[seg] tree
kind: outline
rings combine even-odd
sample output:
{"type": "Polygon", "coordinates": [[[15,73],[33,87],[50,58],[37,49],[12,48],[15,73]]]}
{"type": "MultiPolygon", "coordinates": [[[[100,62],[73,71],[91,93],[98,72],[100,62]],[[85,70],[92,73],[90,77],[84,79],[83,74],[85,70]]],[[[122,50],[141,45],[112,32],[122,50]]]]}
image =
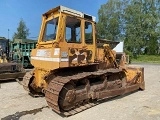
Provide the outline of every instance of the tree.
{"type": "Polygon", "coordinates": [[[13,37],[13,41],[15,39],[26,39],[29,34],[29,30],[26,25],[24,21],[22,20],[24,19],[21,19],[18,26],[17,31],[18,32],[14,33],[13,37]]]}
{"type": "Polygon", "coordinates": [[[116,40],[120,31],[119,28],[120,23],[119,18],[119,11],[117,11],[117,7],[119,7],[119,2],[116,0],[110,0],[109,2],[101,6],[101,7],[98,12],[99,20],[97,24],[98,36],[98,37],[105,38],[111,40],[116,40]]]}
{"type": "Polygon", "coordinates": [[[98,12],[99,20],[97,24],[98,37],[105,38],[111,40],[120,40],[118,41],[124,40],[125,45],[124,46],[126,51],[133,53],[140,54],[142,54],[142,50],[144,50],[146,55],[147,54],[158,54],[158,40],[160,40],[160,0],[108,0],[106,4],[101,5],[101,7],[98,12]]]}
{"type": "Polygon", "coordinates": [[[145,0],[147,1],[143,1],[144,15],[145,13],[143,25],[145,29],[144,33],[146,41],[145,39],[145,45],[148,50],[147,50],[146,54],[158,54],[158,41],[160,34],[160,26],[159,28],[160,20],[160,16],[159,12],[160,8],[160,0],[145,0]]]}
{"type": "Polygon", "coordinates": [[[102,5],[101,6],[101,7],[98,12],[99,21],[98,21],[97,25],[98,37],[103,38],[105,38],[111,40],[116,41],[124,37],[124,32],[125,34],[124,28],[124,24],[125,26],[124,21],[125,23],[124,18],[124,10],[127,4],[128,4],[127,0],[109,0],[106,4],[102,5]]]}
{"type": "Polygon", "coordinates": [[[125,10],[126,27],[125,40],[125,48],[132,52],[136,52],[136,54],[141,54],[141,49],[143,48],[148,49],[144,51],[147,54],[157,54],[158,48],[158,37],[160,34],[160,30],[158,26],[159,22],[159,17],[160,19],[158,12],[160,1],[158,0],[131,0],[130,4],[125,10]]]}
{"type": "Polygon", "coordinates": [[[126,23],[125,30],[126,30],[125,37],[125,48],[129,51],[133,53],[140,54],[141,49],[144,45],[143,36],[143,32],[144,28],[142,26],[143,14],[142,9],[142,5],[141,1],[137,0],[133,1],[131,1],[130,6],[129,4],[125,10],[125,22],[126,20],[125,25],[126,23]]]}

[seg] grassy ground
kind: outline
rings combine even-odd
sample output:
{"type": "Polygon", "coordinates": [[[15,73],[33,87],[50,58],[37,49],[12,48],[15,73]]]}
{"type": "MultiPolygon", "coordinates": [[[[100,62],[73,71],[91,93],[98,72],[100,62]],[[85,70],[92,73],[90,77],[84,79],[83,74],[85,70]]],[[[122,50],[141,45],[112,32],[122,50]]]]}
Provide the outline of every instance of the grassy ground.
{"type": "Polygon", "coordinates": [[[160,65],[160,55],[141,55],[137,56],[137,59],[133,58],[132,58],[131,62],[134,63],[159,63],[160,65]]]}

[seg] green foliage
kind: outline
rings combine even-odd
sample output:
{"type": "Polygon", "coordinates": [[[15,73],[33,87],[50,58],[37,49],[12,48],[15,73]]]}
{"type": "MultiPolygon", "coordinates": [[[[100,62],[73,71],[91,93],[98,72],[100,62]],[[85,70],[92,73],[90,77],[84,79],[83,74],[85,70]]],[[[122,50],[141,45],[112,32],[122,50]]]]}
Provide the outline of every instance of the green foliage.
{"type": "Polygon", "coordinates": [[[133,53],[127,50],[123,51],[127,54],[125,55],[129,55],[132,59],[133,57],[133,53]]]}
{"type": "Polygon", "coordinates": [[[131,5],[127,5],[129,6],[125,9],[125,15],[124,13],[126,23],[125,30],[126,28],[125,41],[125,45],[126,49],[132,52],[133,53],[137,52],[135,53],[139,54],[141,47],[142,49],[143,44],[142,33],[143,29],[141,25],[141,18],[140,16],[142,15],[141,11],[141,7],[139,3],[140,2],[134,3],[135,4],[131,3],[131,5]]]}
{"type": "Polygon", "coordinates": [[[148,63],[160,63],[160,56],[158,55],[139,55],[136,60],[134,57],[132,60],[133,63],[137,63],[141,62],[145,63],[143,62],[148,63]]]}
{"type": "Polygon", "coordinates": [[[125,54],[128,55],[129,55],[129,63],[131,63],[133,57],[134,57],[132,52],[128,51],[129,50],[124,50],[125,54]]]}
{"type": "Polygon", "coordinates": [[[117,38],[120,42],[123,38],[125,45],[125,50],[137,55],[144,54],[153,55],[158,54],[158,41],[160,38],[160,0],[130,0],[126,1],[122,0],[108,0],[107,4],[102,5],[98,12],[99,18],[99,20],[97,24],[98,33],[98,37],[100,37],[113,40],[117,40],[117,38]]]}
{"type": "Polygon", "coordinates": [[[131,0],[131,4],[127,7],[125,14],[126,24],[126,35],[125,44],[127,48],[125,48],[133,52],[136,52],[136,54],[141,54],[141,48],[144,48],[148,50],[145,50],[145,54],[157,54],[158,48],[158,43],[157,41],[160,34],[158,26],[159,22],[159,16],[158,11],[159,7],[155,5],[159,3],[159,1],[145,0],[146,1],[140,0],[142,1],[136,0],[132,1],[131,0]]]}
{"type": "Polygon", "coordinates": [[[29,34],[29,30],[26,26],[25,21],[24,23],[23,19],[21,19],[18,26],[17,31],[18,32],[14,33],[13,37],[13,41],[15,39],[27,39],[27,37],[29,34]]]}
{"type": "Polygon", "coordinates": [[[121,26],[123,22],[121,14],[122,14],[123,10],[122,7],[123,9],[123,4],[121,3],[125,3],[121,0],[109,0],[106,4],[102,5],[98,12],[99,20],[97,24],[98,37],[103,38],[105,38],[109,40],[114,40],[114,41],[118,39],[119,38],[121,34],[120,35],[122,28],[122,26],[121,26]]]}

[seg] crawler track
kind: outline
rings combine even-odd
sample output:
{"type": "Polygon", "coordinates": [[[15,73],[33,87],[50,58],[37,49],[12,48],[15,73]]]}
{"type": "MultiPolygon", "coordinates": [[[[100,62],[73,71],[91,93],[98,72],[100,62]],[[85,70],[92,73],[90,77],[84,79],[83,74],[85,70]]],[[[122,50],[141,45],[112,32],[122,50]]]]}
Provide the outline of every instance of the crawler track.
{"type": "Polygon", "coordinates": [[[23,85],[22,83],[24,89],[29,92],[30,91],[29,88],[29,84],[30,80],[32,77],[32,75],[33,71],[28,71],[30,72],[27,72],[23,78],[23,82],[22,80],[23,85]]]}
{"type": "Polygon", "coordinates": [[[44,95],[44,94],[40,92],[36,92],[32,87],[31,85],[33,78],[33,70],[31,71],[26,73],[24,77],[23,78],[22,84],[24,89],[27,91],[28,91],[29,95],[31,95],[33,97],[43,97],[44,95]]]}
{"type": "Polygon", "coordinates": [[[139,84],[132,85],[127,87],[124,80],[125,76],[122,76],[121,70],[117,69],[108,69],[106,70],[101,70],[93,72],[84,72],[69,76],[64,77],[60,76],[58,76],[53,79],[52,79],[47,88],[45,91],[45,97],[48,104],[53,110],[60,114],[62,114],[66,116],[70,116],[75,114],[99,104],[97,101],[104,99],[127,93],[131,91],[133,91],[139,88],[139,84]],[[92,80],[96,80],[94,78],[98,79],[102,82],[95,82],[92,80]],[[108,76],[112,76],[110,80],[108,76]],[[118,75],[113,75],[115,74],[120,74],[118,75]],[[108,80],[104,79],[103,78],[108,78],[106,79],[108,80]],[[100,80],[101,77],[102,79],[100,80]]]}

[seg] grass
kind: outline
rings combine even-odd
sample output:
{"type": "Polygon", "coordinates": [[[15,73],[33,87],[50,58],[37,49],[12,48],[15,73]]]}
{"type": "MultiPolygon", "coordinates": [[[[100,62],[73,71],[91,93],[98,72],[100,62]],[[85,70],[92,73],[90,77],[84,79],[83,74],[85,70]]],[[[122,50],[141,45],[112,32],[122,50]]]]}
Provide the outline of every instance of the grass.
{"type": "Polygon", "coordinates": [[[160,65],[160,55],[140,55],[136,58],[138,59],[132,58],[131,62],[134,63],[159,63],[160,65]]]}

